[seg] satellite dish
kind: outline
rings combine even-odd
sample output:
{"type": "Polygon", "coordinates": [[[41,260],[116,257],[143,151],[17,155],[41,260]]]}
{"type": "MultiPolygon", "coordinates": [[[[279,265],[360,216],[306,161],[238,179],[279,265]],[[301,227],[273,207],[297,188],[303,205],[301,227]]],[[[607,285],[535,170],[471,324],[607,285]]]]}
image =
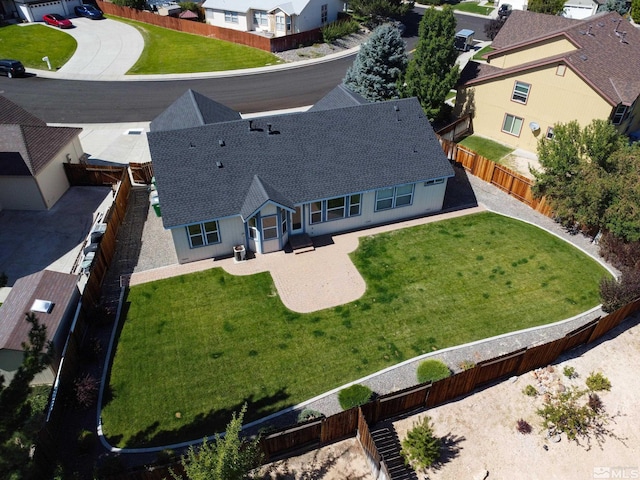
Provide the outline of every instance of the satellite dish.
{"type": "Polygon", "coordinates": [[[538,123],[534,122],[530,122],[529,125],[530,128],[532,132],[535,132],[540,130],[540,127],[538,123]]]}

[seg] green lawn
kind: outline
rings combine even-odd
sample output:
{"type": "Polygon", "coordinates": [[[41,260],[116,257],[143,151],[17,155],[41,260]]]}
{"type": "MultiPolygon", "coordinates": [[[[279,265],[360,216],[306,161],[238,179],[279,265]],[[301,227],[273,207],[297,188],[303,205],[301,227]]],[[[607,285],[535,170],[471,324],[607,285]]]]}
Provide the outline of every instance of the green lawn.
{"type": "Polygon", "coordinates": [[[160,445],[210,435],[224,428],[232,411],[238,411],[244,402],[250,403],[245,420],[251,421],[416,355],[516,330],[568,318],[599,304],[598,282],[609,273],[583,253],[555,237],[531,225],[491,213],[484,213],[364,238],[351,257],[367,281],[367,293],[357,302],[309,314],[297,314],[283,307],[269,274],[232,277],[220,268],[132,287],[126,300],[126,319],[118,344],[110,380],[110,396],[102,413],[104,431],[112,444],[122,446],[160,445]]]}
{"type": "Polygon", "coordinates": [[[132,25],[140,31],[145,40],[145,48],[140,58],[127,74],[156,74],[189,73],[231,70],[260,67],[281,63],[280,59],[269,52],[225,41],[175,31],[118,17],[109,16],[109,18],[132,25]]]}
{"type": "Polygon", "coordinates": [[[494,50],[494,48],[489,45],[487,45],[476,53],[473,57],[473,60],[478,60],[485,61],[485,59],[481,57],[486,54],[494,50]]]}
{"type": "Polygon", "coordinates": [[[53,69],[60,68],[70,59],[77,47],[77,42],[73,37],[59,30],[42,25],[7,25],[0,27],[0,57],[20,60],[28,68],[47,70],[47,64],[41,60],[44,56],[48,56],[53,69]]]}
{"type": "Polygon", "coordinates": [[[477,136],[472,135],[459,142],[459,144],[487,158],[488,159],[498,163],[507,155],[513,151],[513,149],[491,140],[477,136]]]}
{"type": "Polygon", "coordinates": [[[492,7],[482,6],[478,5],[478,2],[472,2],[463,2],[451,5],[453,10],[484,15],[488,15],[495,9],[492,7]]]}

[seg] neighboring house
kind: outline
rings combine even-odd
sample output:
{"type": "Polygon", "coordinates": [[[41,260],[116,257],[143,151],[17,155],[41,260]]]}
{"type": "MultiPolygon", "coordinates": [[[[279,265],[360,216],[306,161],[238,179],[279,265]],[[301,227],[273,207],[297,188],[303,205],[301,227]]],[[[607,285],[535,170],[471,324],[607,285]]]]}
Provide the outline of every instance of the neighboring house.
{"type": "Polygon", "coordinates": [[[475,133],[514,147],[535,151],[538,139],[553,136],[553,124],[577,120],[583,127],[595,119],[610,119],[621,133],[632,136],[640,127],[640,56],[640,31],[615,12],[599,14],[587,20],[576,20],[529,12],[513,11],[491,45],[495,49],[486,55],[488,63],[468,62],[461,75],[456,102],[456,114],[472,112],[475,133]]]}
{"type": "Polygon", "coordinates": [[[78,163],[83,153],[79,138],[82,128],[60,127],[52,127],[4,97],[0,96],[0,209],[27,210],[45,210],[51,208],[70,186],[63,167],[64,163],[78,163]]]}
{"type": "Polygon", "coordinates": [[[299,33],[319,28],[328,23],[336,21],[339,13],[345,9],[345,2],[341,0],[292,0],[288,2],[281,3],[271,0],[206,0],[203,5],[206,23],[216,26],[248,32],[252,31],[270,36],[281,36],[299,33]]]}
{"type": "Polygon", "coordinates": [[[5,379],[7,385],[23,361],[23,343],[28,341],[28,336],[31,326],[25,319],[27,313],[34,312],[40,323],[47,327],[47,340],[53,343],[53,359],[51,365],[45,370],[37,375],[32,384],[50,384],[55,379],[62,353],[80,296],[77,286],[78,276],[45,270],[17,279],[0,310],[0,373],[5,379]]]}
{"type": "MultiPolygon", "coordinates": [[[[602,5],[596,1],[592,0],[568,0],[564,5],[564,10],[562,14],[565,18],[579,19],[583,19],[596,14],[600,10],[602,9],[602,5]]],[[[528,0],[500,0],[499,5],[505,4],[510,4],[514,10],[526,11],[528,8],[528,0]]]]}
{"type": "Polygon", "coordinates": [[[9,19],[18,19],[30,22],[42,21],[43,14],[57,13],[66,17],[74,17],[74,7],[84,4],[82,0],[53,0],[49,1],[35,0],[0,0],[0,16],[9,19]]]}
{"type": "Polygon", "coordinates": [[[441,210],[448,179],[455,174],[416,98],[362,104],[359,96],[345,92],[343,87],[338,87],[310,111],[261,117],[252,120],[240,119],[238,114],[190,90],[152,122],[147,136],[155,174],[164,227],[171,231],[179,263],[231,255],[235,246],[241,245],[257,254],[282,250],[293,236],[318,236],[421,216],[441,210]]]}

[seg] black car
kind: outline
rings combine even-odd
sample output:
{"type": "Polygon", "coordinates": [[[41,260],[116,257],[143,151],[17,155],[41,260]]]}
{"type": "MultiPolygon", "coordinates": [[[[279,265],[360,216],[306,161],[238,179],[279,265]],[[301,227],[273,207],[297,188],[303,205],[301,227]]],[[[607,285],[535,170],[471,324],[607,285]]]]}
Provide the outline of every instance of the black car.
{"type": "Polygon", "coordinates": [[[103,13],[96,7],[92,5],[82,5],[74,7],[74,11],[77,17],[84,17],[96,20],[103,18],[103,13]]]}
{"type": "Polygon", "coordinates": [[[504,4],[500,5],[497,14],[500,19],[505,19],[510,15],[512,10],[512,6],[509,4],[504,4]]]}
{"type": "Polygon", "coordinates": [[[25,74],[25,68],[21,62],[17,60],[5,59],[0,59],[0,73],[3,73],[10,78],[24,76],[25,74]]]}

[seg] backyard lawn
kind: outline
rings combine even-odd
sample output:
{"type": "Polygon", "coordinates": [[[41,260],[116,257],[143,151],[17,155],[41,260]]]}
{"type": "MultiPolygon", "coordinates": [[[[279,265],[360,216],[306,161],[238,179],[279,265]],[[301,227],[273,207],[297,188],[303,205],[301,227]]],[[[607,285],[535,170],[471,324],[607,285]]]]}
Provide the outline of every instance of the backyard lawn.
{"type": "Polygon", "coordinates": [[[501,161],[507,155],[513,151],[513,149],[491,140],[474,135],[462,139],[458,144],[484,157],[497,163],[501,163],[501,161]]]}
{"type": "Polygon", "coordinates": [[[245,421],[254,420],[401,361],[435,350],[570,317],[599,304],[598,283],[608,273],[598,263],[563,241],[531,225],[491,213],[483,213],[363,238],[352,259],[368,283],[365,295],[356,302],[309,314],[289,312],[281,303],[269,273],[233,277],[219,268],[132,287],[126,299],[126,320],[119,339],[111,373],[109,394],[102,412],[104,433],[112,444],[122,447],[156,446],[210,435],[223,429],[233,411],[238,411],[245,401],[249,406],[245,421]]]}
{"type": "Polygon", "coordinates": [[[109,18],[132,25],[140,31],[145,41],[145,48],[140,58],[127,74],[161,74],[209,72],[261,67],[281,63],[280,59],[268,52],[242,45],[220,40],[184,33],[118,17],[109,16],[109,18]]]}
{"type": "Polygon", "coordinates": [[[28,68],[47,69],[47,64],[41,60],[44,56],[48,56],[53,69],[63,66],[71,58],[77,47],[77,42],[71,35],[43,25],[7,25],[0,27],[0,57],[20,60],[28,68]]]}

